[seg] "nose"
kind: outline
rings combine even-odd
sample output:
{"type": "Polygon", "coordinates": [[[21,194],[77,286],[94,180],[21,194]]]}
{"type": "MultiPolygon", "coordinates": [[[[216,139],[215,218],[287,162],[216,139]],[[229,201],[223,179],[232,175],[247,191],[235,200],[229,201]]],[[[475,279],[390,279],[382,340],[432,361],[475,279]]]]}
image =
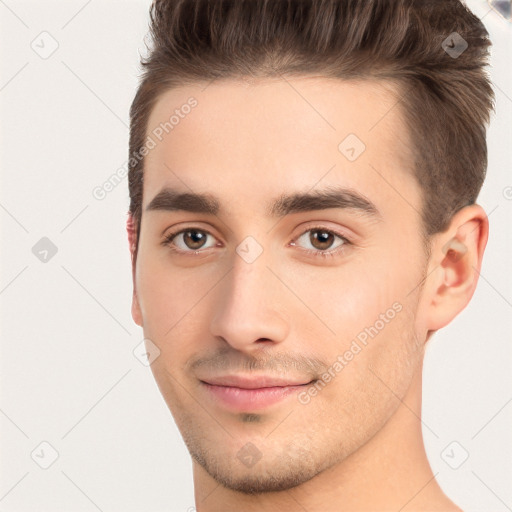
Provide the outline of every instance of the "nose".
{"type": "Polygon", "coordinates": [[[289,323],[286,319],[285,288],[283,284],[267,266],[264,257],[260,256],[255,262],[248,263],[235,254],[233,267],[216,289],[220,300],[216,302],[215,311],[210,327],[212,335],[222,339],[238,351],[252,352],[265,347],[278,344],[285,340],[289,332],[289,323]]]}

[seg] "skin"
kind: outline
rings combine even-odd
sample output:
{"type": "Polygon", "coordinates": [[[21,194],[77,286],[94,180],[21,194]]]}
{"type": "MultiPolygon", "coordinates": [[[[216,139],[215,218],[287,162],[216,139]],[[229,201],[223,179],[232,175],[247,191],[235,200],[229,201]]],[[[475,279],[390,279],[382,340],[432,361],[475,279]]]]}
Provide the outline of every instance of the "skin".
{"type": "MultiPolygon", "coordinates": [[[[208,192],[218,197],[223,210],[217,215],[161,210],[143,211],[137,258],[134,267],[133,319],[161,352],[150,368],[192,456],[197,511],[307,511],[461,510],[440,490],[427,460],[422,435],[421,410],[422,366],[425,346],[432,333],[448,324],[468,304],[475,290],[488,234],[488,220],[479,204],[466,207],[455,214],[447,231],[433,236],[429,261],[420,242],[422,193],[412,174],[411,144],[401,118],[395,90],[390,84],[365,81],[356,83],[311,76],[283,79],[226,80],[178,87],[163,93],[150,115],[148,134],[193,95],[199,104],[146,156],[143,209],[165,185],[187,192],[208,192]],[[243,375],[284,375],[310,381],[332,365],[361,331],[375,323],[395,302],[402,308],[334,378],[305,405],[295,395],[259,411],[234,412],[212,399],[199,381],[207,372],[243,375]],[[377,205],[383,219],[369,219],[354,211],[335,208],[291,214],[278,220],[266,216],[265,205],[280,194],[321,189],[339,184],[356,190],[377,205]],[[179,255],[162,241],[169,232],[192,227],[210,232],[199,255],[179,255]],[[335,230],[353,242],[332,258],[313,257],[304,250],[328,251],[341,245],[341,238],[323,246],[309,238],[313,228],[335,230]],[[338,150],[338,144],[351,132],[365,143],[367,149],[352,163],[338,150]],[[256,260],[248,264],[235,250],[247,236],[252,236],[264,250],[256,260]],[[262,457],[249,468],[236,456],[247,443],[252,443],[262,457]],[[457,240],[455,249],[447,253],[446,243],[457,240]]],[[[175,247],[194,253],[189,238],[179,235],[175,247]]]]}

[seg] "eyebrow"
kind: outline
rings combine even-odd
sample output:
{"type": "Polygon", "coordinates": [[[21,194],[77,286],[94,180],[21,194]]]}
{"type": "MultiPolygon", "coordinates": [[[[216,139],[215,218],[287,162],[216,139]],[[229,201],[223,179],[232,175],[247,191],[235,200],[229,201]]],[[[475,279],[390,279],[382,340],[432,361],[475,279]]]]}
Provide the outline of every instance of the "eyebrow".
{"type": "MultiPolygon", "coordinates": [[[[265,211],[267,216],[277,218],[283,217],[290,214],[335,208],[353,211],[373,219],[382,220],[382,215],[375,205],[367,198],[350,188],[336,187],[331,186],[325,189],[305,192],[297,192],[290,194],[283,194],[268,203],[265,211]]],[[[182,192],[166,187],[159,192],[146,207],[146,211],[162,210],[169,211],[183,211],[217,216],[222,211],[219,199],[210,194],[182,192]]]]}

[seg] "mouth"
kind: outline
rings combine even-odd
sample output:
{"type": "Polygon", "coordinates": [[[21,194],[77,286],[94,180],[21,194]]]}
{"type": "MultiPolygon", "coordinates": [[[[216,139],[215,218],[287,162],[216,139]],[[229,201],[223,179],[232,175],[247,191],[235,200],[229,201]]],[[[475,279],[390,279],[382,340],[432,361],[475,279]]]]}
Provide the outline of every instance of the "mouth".
{"type": "Polygon", "coordinates": [[[250,412],[267,408],[288,398],[313,382],[309,379],[286,379],[267,376],[262,376],[251,378],[236,376],[222,376],[200,380],[201,385],[209,395],[219,405],[238,412],[250,412]]]}

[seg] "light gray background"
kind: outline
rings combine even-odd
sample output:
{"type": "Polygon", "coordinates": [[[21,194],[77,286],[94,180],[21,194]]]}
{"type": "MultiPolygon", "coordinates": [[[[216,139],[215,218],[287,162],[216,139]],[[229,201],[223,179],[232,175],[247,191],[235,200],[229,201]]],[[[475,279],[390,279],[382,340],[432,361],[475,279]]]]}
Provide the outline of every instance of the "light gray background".
{"type": "MultiPolygon", "coordinates": [[[[2,239],[0,289],[1,306],[0,435],[1,449],[0,511],[192,511],[194,506],[191,464],[187,450],[149,370],[131,353],[144,337],[130,317],[131,269],[125,230],[128,195],[126,178],[102,200],[95,199],[92,192],[126,164],[128,152],[128,110],[138,82],[138,61],[147,29],[149,1],[26,1],[0,0],[1,74],[0,82],[1,154],[0,222],[2,239]],[[59,251],[42,263],[31,250],[42,237],[48,237],[59,251]],[[60,454],[51,466],[44,470],[39,465],[51,462],[52,450],[44,441],[60,454]],[[46,55],[57,42],[58,48],[51,56],[46,55]]],[[[512,212],[512,79],[510,60],[512,53],[512,24],[503,20],[482,0],[470,0],[467,5],[484,21],[493,42],[491,75],[496,92],[497,110],[488,132],[489,172],[479,201],[490,217],[490,235],[480,279],[473,301],[449,326],[436,334],[429,344],[425,363],[423,419],[426,448],[433,470],[445,491],[467,512],[512,511],[512,396],[511,375],[512,239],[510,235],[512,212]],[[466,450],[470,457],[457,469],[450,468],[463,456],[466,450]]]]}

